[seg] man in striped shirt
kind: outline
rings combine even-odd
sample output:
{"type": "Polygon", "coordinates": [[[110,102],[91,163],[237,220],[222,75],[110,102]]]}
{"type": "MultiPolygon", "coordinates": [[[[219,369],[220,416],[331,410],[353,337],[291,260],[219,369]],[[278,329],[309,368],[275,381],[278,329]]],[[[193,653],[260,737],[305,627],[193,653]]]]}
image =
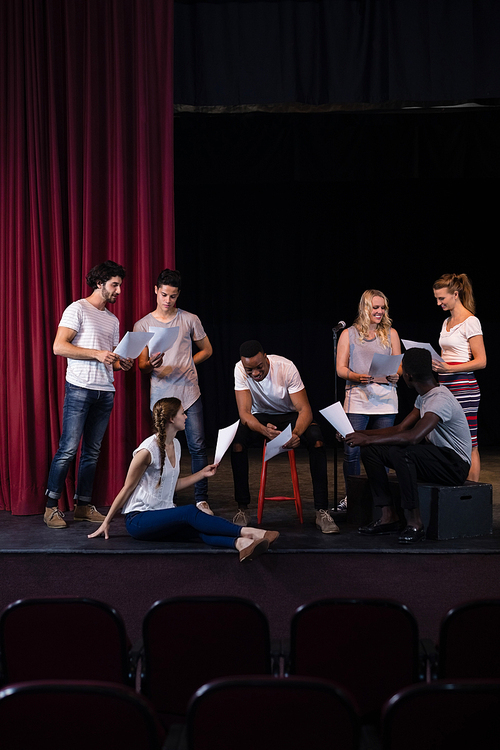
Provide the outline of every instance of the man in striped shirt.
{"type": "Polygon", "coordinates": [[[114,370],[129,370],[134,362],[130,359],[120,359],[113,351],[119,341],[119,322],[115,315],[107,309],[106,304],[114,304],[120,295],[125,269],[112,261],[107,261],[96,266],[87,274],[86,281],[93,290],[90,296],[72,303],[63,313],[56,335],[53,347],[54,354],[67,358],[67,364],[62,433],[57,451],[52,461],[47,484],[44,521],[49,528],[58,529],[68,526],[58,508],[58,501],[61,495],[69,468],[76,455],[81,439],[82,443],[76,487],[74,520],[102,523],[104,516],[98,512],[91,502],[92,489],[102,440],[106,431],[114,401],[114,370]]]}

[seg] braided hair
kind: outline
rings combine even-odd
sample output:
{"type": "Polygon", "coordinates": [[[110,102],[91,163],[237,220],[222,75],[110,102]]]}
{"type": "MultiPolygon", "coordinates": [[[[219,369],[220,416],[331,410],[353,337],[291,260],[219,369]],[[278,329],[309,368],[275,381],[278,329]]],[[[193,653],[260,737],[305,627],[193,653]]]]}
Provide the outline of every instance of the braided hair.
{"type": "Polygon", "coordinates": [[[153,424],[158,446],[160,451],[160,477],[157,486],[160,486],[166,454],[166,433],[168,425],[178,412],[182,405],[180,399],[173,397],[161,399],[154,404],[153,411],[153,424]]]}

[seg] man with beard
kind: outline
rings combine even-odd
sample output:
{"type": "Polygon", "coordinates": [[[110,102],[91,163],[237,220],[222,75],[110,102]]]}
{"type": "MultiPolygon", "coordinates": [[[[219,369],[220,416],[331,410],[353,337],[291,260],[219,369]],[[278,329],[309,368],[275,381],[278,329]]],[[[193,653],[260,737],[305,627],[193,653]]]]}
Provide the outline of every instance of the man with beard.
{"type": "Polygon", "coordinates": [[[119,320],[106,308],[106,304],[114,304],[120,294],[126,269],[110,260],[96,266],[87,274],[86,281],[93,291],[89,297],[74,302],[65,309],[59,324],[53,346],[54,354],[67,358],[67,364],[62,433],[57,451],[52,461],[47,484],[44,521],[49,528],[59,529],[67,526],[58,504],[69,468],[76,455],[81,439],[82,443],[75,496],[74,520],[101,523],[104,519],[91,502],[92,489],[101,445],[109,420],[114,400],[114,370],[129,370],[134,362],[130,359],[120,359],[113,351],[119,342],[119,320]]]}

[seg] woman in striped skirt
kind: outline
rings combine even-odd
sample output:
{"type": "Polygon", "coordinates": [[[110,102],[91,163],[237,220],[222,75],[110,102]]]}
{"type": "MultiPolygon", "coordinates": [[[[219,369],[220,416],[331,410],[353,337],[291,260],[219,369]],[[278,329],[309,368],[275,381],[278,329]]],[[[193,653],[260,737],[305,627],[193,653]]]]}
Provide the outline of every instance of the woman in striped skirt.
{"type": "Polygon", "coordinates": [[[433,284],[434,294],[438,305],[449,314],[443,323],[439,340],[443,362],[433,361],[433,368],[438,374],[440,384],[447,386],[463,407],[471,431],[472,445],[471,468],[468,479],[472,481],[479,481],[480,465],[477,436],[477,415],[480,398],[480,391],[475,375],[476,370],[483,369],[486,365],[486,356],[481,325],[475,314],[475,304],[471,284],[466,274],[444,274],[433,284]]]}

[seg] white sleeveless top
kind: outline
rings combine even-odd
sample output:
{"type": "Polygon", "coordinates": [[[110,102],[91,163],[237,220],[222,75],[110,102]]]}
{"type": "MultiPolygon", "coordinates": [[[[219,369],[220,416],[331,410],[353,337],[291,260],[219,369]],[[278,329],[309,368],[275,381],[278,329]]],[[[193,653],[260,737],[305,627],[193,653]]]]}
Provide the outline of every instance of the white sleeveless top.
{"type": "Polygon", "coordinates": [[[175,490],[180,470],[181,448],[179,442],[175,437],[173,441],[175,452],[175,468],[171,464],[166,454],[165,459],[161,485],[157,487],[160,474],[160,453],[155,434],[144,440],[133,453],[134,456],[140,449],[147,449],[151,455],[151,462],[141,478],[139,483],[122,509],[123,514],[171,508],[175,507],[173,500],[175,490]]]}
{"type": "MultiPolygon", "coordinates": [[[[344,407],[346,413],[369,415],[374,414],[396,414],[398,410],[398,402],[396,386],[390,383],[376,383],[362,384],[347,380],[346,385],[344,407]]],[[[377,336],[370,340],[365,339],[360,340],[359,333],[354,325],[348,329],[350,346],[349,361],[349,367],[353,372],[362,373],[368,373],[374,353],[390,355],[392,350],[391,345],[385,347],[377,336]]]]}

